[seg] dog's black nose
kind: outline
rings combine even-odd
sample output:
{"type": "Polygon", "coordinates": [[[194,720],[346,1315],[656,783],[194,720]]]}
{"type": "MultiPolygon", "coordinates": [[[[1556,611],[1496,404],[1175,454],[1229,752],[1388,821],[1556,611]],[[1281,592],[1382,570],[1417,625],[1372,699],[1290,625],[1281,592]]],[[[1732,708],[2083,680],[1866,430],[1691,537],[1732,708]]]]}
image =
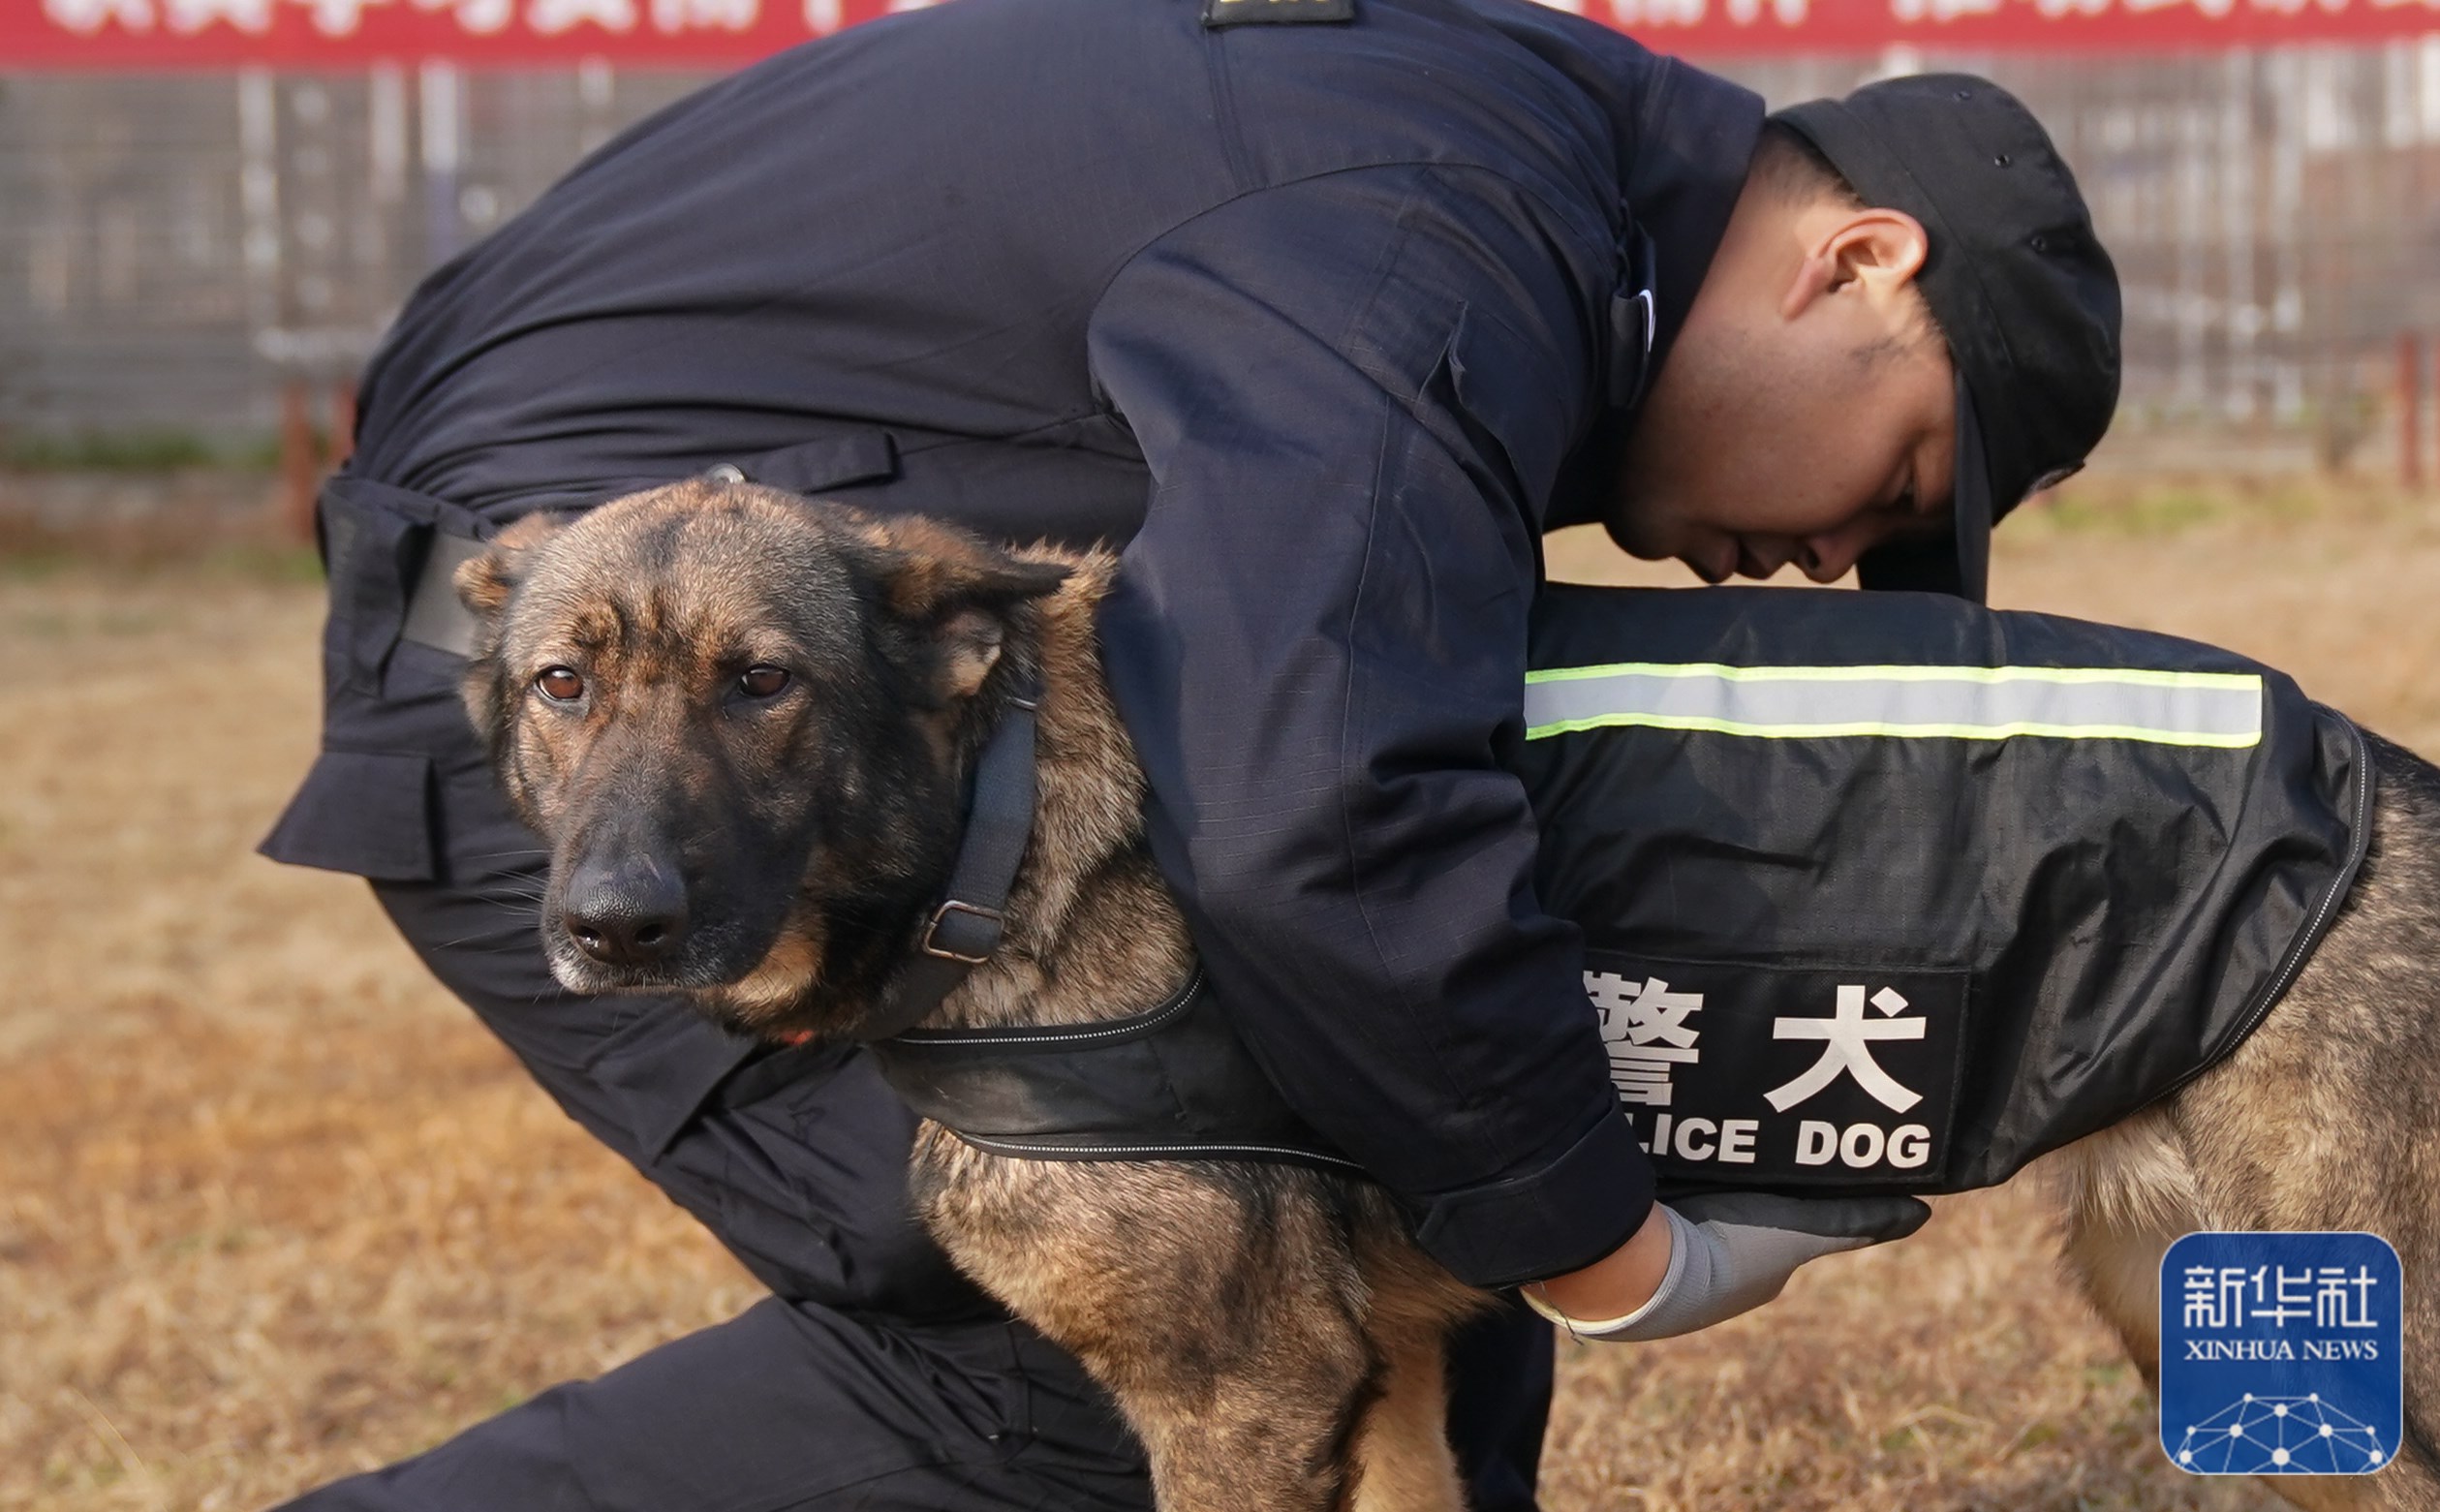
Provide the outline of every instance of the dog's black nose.
{"type": "Polygon", "coordinates": [[[644,862],[611,865],[586,861],[571,875],[561,909],[561,920],[569,936],[587,956],[604,965],[636,969],[658,963],[673,950],[686,930],[685,890],[672,870],[644,862]]]}

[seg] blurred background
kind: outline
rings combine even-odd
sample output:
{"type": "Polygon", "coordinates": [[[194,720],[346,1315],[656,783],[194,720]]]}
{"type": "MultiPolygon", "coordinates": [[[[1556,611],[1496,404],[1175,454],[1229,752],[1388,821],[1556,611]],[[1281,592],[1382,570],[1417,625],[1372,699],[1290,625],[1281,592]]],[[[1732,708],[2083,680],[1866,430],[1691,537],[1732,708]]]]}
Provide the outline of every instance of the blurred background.
{"type": "MultiPolygon", "coordinates": [[[[885,0],[0,0],[0,1509],[247,1508],[416,1451],[473,1420],[745,1307],[757,1288],[700,1231],[568,1123],[408,955],[352,879],[274,867],[250,853],[316,746],[318,578],[308,544],[311,491],[347,444],[352,376],[417,278],[501,223],[619,129],[728,68],[880,13],[885,0]]],[[[2033,105],[2075,168],[2125,284],[2127,370],[2121,417],[2094,465],[1999,534],[1998,602],[2181,633],[2261,656],[2394,737],[2440,753],[2440,523],[2433,350],[2440,333],[2440,0],[1581,0],[1588,14],[1792,102],[1892,73],[1956,67],[1995,77],[2033,105]]],[[[2059,1278],[2035,1188],[1954,1198],[1907,1244],[1809,1268],[1772,1308],[1690,1342],[1566,1354],[1546,1478],[1549,1508],[2266,1508],[2260,1488],[2180,1476],[2162,1459],[2144,1384],[2059,1278]]],[[[1556,572],[1597,581],[1669,581],[1581,539],[1554,548],[1556,572]]]]}
{"type": "MultiPolygon", "coordinates": [[[[275,461],[304,434],[345,430],[347,382],[417,278],[499,224],[611,134],[726,68],[860,16],[837,0],[5,0],[0,41],[0,465],[46,472],[99,465],[275,461]]],[[[2036,108],[2076,169],[2125,283],[2127,380],[2107,460],[2123,470],[2375,472],[2414,481],[2429,465],[2434,338],[2440,321],[2440,4],[2428,0],[1571,0],[1570,6],[1748,82],[1775,104],[1842,91],[1877,75],[1957,67],[1999,78],[2036,108]]]]}

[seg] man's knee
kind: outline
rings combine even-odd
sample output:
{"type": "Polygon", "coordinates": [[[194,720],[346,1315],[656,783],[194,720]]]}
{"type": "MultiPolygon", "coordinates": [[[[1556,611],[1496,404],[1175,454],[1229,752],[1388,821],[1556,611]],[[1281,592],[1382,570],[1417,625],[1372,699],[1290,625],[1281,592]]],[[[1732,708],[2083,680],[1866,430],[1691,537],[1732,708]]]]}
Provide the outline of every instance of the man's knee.
{"type": "Polygon", "coordinates": [[[1038,1402],[1059,1399],[1073,1383],[1033,1377],[1049,1358],[1025,1344],[1015,1324],[904,1330],[877,1326],[823,1308],[770,1300],[727,1322],[667,1343],[593,1380],[556,1387],[418,1457],[306,1494],[282,1512],[526,1512],[558,1506],[599,1512],[682,1512],[748,1506],[821,1509],[1072,1507],[1141,1512],[1151,1503],[1139,1455],[1107,1410],[1037,1423],[1038,1402]]]}

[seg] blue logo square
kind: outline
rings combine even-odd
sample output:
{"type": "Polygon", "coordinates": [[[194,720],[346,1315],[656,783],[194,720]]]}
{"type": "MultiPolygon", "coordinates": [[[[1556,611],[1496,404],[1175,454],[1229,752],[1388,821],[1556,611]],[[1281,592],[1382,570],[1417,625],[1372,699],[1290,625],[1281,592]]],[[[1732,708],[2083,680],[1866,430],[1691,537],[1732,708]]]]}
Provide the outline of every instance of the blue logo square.
{"type": "Polygon", "coordinates": [[[2160,1279],[2160,1401],[2162,1447],[2178,1467],[2199,1474],[2363,1474],[2384,1468],[2398,1445],[2402,1427],[2402,1273],[2394,1248],[2377,1235],[2347,1232],[2203,1233],[2184,1235],[2164,1255],[2160,1279]]]}

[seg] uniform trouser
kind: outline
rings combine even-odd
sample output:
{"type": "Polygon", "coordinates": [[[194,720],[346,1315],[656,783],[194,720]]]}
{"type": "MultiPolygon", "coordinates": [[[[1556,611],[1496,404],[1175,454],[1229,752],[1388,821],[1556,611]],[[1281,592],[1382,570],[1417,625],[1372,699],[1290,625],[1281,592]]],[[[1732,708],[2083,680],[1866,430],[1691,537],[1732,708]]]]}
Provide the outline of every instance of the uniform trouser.
{"type": "MultiPolygon", "coordinates": [[[[438,880],[376,883],[382,905],[429,968],[485,1022],[564,1109],[694,1215],[774,1293],[734,1319],[664,1345],[594,1380],[558,1386],[413,1460],[316,1491],[290,1504],[295,1512],[775,1512],[779,1509],[1141,1509],[1151,1505],[1142,1451],[1075,1360],[1007,1315],[957,1274],[907,1215],[903,1182],[913,1119],[856,1051],[821,1049],[750,1052],[672,1002],[638,997],[582,998],[560,990],[541,955],[535,919],[546,857],[501,799],[454,698],[457,661],[407,642],[387,669],[381,743],[394,750],[412,739],[434,757],[429,810],[438,848],[438,880]]],[[[1528,1510],[1549,1398],[1551,1330],[1517,1308],[1471,1329],[1458,1342],[1450,1426],[1480,1512],[1528,1510]]]]}

